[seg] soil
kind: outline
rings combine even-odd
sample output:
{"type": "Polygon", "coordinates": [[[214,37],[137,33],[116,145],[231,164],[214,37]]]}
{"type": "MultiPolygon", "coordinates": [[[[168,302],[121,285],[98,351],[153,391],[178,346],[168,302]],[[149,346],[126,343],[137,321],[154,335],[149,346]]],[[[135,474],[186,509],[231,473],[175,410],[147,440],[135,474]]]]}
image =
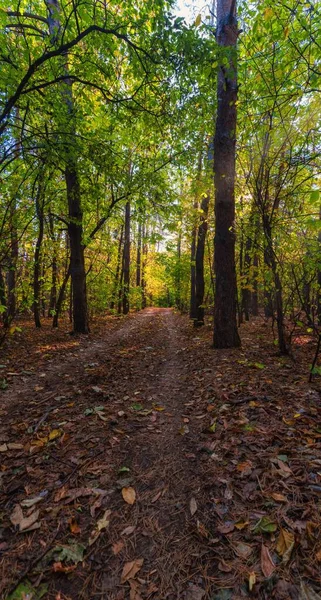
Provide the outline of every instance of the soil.
{"type": "Polygon", "coordinates": [[[308,384],[308,368],[315,342],[305,335],[294,340],[292,358],[278,356],[270,326],[260,318],[241,327],[242,349],[217,351],[211,348],[211,327],[194,330],[188,320],[170,309],[150,308],[123,319],[107,318],[88,336],[70,336],[66,329],[51,331],[48,324],[39,332],[24,324],[2,350],[1,369],[3,376],[0,410],[0,598],[18,598],[134,600],[236,600],[241,598],[320,599],[321,527],[321,413],[319,381],[308,384]]]}

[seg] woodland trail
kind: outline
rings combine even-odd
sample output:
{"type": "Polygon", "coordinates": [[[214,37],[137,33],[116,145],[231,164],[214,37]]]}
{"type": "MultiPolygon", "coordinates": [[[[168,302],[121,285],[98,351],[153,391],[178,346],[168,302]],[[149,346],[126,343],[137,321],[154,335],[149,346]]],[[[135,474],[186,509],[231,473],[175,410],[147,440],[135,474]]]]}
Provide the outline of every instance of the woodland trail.
{"type": "Polygon", "coordinates": [[[307,573],[315,586],[319,578],[311,557],[319,549],[318,491],[309,485],[308,472],[317,472],[321,451],[318,443],[311,447],[312,430],[320,420],[320,392],[307,386],[304,367],[276,357],[270,338],[260,342],[266,363],[257,367],[257,336],[264,336],[263,323],[250,326],[243,336],[245,350],[213,352],[209,343],[210,330],[194,331],[186,320],[169,309],[146,309],[120,322],[114,322],[96,336],[67,339],[64,350],[30,351],[29,359],[16,357],[16,374],[11,376],[9,388],[1,394],[0,425],[1,472],[0,477],[3,526],[0,530],[0,597],[5,599],[21,578],[32,598],[44,597],[53,600],[99,599],[112,600],[235,600],[246,597],[283,599],[300,597],[300,581],[307,573]],[[285,529],[293,540],[290,560],[278,567],[278,558],[272,551],[276,533],[285,529]],[[304,426],[291,416],[300,409],[304,426]],[[39,498],[35,505],[24,506],[24,500],[39,498]],[[18,505],[30,522],[26,524],[17,510],[18,505]],[[248,590],[251,575],[254,590],[248,590]],[[306,552],[311,542],[314,550],[306,552]]]}

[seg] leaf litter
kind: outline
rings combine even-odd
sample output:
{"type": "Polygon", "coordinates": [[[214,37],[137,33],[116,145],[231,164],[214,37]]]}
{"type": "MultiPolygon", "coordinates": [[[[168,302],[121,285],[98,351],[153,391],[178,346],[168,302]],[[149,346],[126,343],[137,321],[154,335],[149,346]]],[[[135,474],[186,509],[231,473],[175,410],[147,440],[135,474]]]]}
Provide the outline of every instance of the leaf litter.
{"type": "Polygon", "coordinates": [[[19,374],[8,380],[9,390],[3,390],[0,435],[1,460],[0,487],[7,502],[1,510],[0,565],[1,592],[14,600],[28,593],[40,598],[43,582],[36,584],[42,572],[46,588],[58,597],[68,596],[68,580],[73,582],[72,600],[82,596],[89,599],[97,592],[112,598],[119,582],[131,599],[161,598],[174,582],[183,598],[256,598],[293,597],[303,600],[320,600],[321,525],[320,520],[321,480],[320,396],[317,377],[314,386],[307,384],[306,371],[310,359],[306,347],[295,347],[296,363],[276,356],[272,338],[261,320],[243,326],[243,350],[214,353],[210,348],[210,329],[204,329],[196,339],[187,322],[179,316],[162,317],[157,314],[143,322],[133,315],[125,324],[111,323],[101,324],[91,341],[67,341],[64,332],[53,332],[55,371],[50,374],[30,332],[27,347],[17,356],[13,347],[8,370],[19,374]],[[145,365],[152,365],[163,375],[158,388],[152,376],[136,395],[131,391],[140,389],[145,365]],[[99,573],[100,561],[108,561],[118,578],[118,584],[99,573]],[[117,483],[117,475],[128,473],[130,469],[131,484],[117,483]],[[147,340],[153,334],[157,351],[147,352],[147,340]],[[32,361],[45,376],[38,386],[32,361]],[[16,393],[17,408],[5,402],[9,394],[16,393]],[[19,562],[19,555],[25,554],[29,561],[24,571],[19,562]],[[58,525],[58,541],[47,545],[58,525]],[[31,370],[26,382],[22,382],[19,372],[31,370]],[[103,338],[105,351],[93,349],[103,338]],[[113,350],[106,359],[105,346],[110,342],[113,350]],[[61,580],[51,579],[50,572],[58,574],[61,580]],[[79,358],[91,366],[82,369],[79,358]],[[9,591],[25,572],[13,593],[9,591]],[[57,358],[55,347],[65,358],[57,358]],[[172,326],[165,331],[166,318],[172,326]],[[138,362],[137,347],[141,348],[138,362]]]}

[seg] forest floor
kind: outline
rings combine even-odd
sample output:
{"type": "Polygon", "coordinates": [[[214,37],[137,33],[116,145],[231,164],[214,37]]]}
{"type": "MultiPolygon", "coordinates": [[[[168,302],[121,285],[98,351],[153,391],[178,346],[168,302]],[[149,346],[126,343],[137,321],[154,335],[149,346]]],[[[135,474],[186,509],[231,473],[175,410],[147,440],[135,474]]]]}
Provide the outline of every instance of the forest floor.
{"type": "Polygon", "coordinates": [[[68,336],[66,329],[52,331],[48,323],[40,332],[25,323],[1,351],[2,388],[0,395],[0,599],[101,600],[239,600],[243,598],[321,600],[321,423],[320,378],[308,384],[308,368],[316,344],[306,336],[295,340],[293,358],[279,357],[269,325],[259,318],[241,327],[242,349],[219,351],[211,349],[211,327],[194,330],[188,320],[169,309],[147,309],[123,319],[107,318],[88,336],[68,336]]]}

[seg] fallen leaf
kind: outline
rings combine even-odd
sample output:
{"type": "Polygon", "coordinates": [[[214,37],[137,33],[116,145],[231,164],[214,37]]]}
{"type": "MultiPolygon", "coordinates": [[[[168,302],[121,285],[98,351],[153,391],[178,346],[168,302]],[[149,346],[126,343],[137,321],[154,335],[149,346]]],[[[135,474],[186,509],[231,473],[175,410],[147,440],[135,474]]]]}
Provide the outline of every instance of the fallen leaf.
{"type": "Polygon", "coordinates": [[[62,562],[55,562],[52,566],[52,570],[55,572],[62,572],[67,573],[71,572],[76,569],[76,565],[71,565],[69,566],[65,565],[64,566],[62,562]]]}
{"type": "Polygon", "coordinates": [[[234,547],[236,554],[242,558],[247,559],[252,554],[253,550],[253,548],[249,545],[242,542],[238,542],[234,547]]]}
{"type": "Polygon", "coordinates": [[[163,490],[160,491],[152,498],[151,503],[154,503],[161,497],[163,490]]]}
{"type": "Polygon", "coordinates": [[[190,510],[192,517],[196,512],[198,507],[196,501],[194,497],[192,497],[190,501],[190,510]]]}
{"type": "Polygon", "coordinates": [[[35,511],[27,517],[24,517],[20,505],[16,505],[11,515],[10,516],[10,520],[13,525],[19,529],[19,532],[31,530],[39,528],[40,524],[36,523],[39,516],[39,510],[35,511]]]}
{"type": "Polygon", "coordinates": [[[55,559],[55,562],[60,562],[69,561],[75,564],[77,564],[83,560],[85,550],[85,546],[81,544],[72,544],[68,545],[60,545],[55,547],[48,553],[47,558],[52,555],[55,559]]]}
{"type": "Polygon", "coordinates": [[[274,492],[269,495],[276,501],[279,502],[287,502],[287,498],[283,494],[275,492],[274,492]]]}
{"type": "Polygon", "coordinates": [[[115,555],[119,554],[124,547],[124,542],[121,540],[120,540],[116,542],[112,545],[112,550],[114,554],[115,555]]]}
{"type": "Polygon", "coordinates": [[[255,572],[251,572],[249,575],[249,591],[252,591],[254,586],[256,582],[256,576],[255,572]]]}
{"type": "Polygon", "coordinates": [[[74,517],[72,517],[72,518],[69,522],[69,526],[71,533],[76,534],[80,533],[81,531],[81,529],[76,521],[74,517]]]}
{"type": "Polygon", "coordinates": [[[132,487],[125,487],[123,488],[122,489],[122,496],[125,502],[131,505],[132,505],[135,503],[136,497],[136,493],[134,488],[132,487]]]}
{"type": "Polygon", "coordinates": [[[240,519],[236,522],[235,523],[235,527],[239,530],[243,530],[249,523],[249,521],[244,519],[240,519]]]}
{"type": "Polygon", "coordinates": [[[61,436],[63,432],[59,429],[53,429],[49,434],[49,440],[51,441],[61,436]]]}
{"type": "Polygon", "coordinates": [[[111,510],[106,510],[102,518],[97,521],[96,526],[91,533],[88,542],[89,546],[93,545],[96,540],[97,540],[99,536],[101,531],[109,526],[110,520],[111,510]]]}
{"type": "Polygon", "coordinates": [[[276,550],[282,557],[282,562],[286,564],[289,560],[294,546],[295,539],[293,533],[285,529],[281,528],[281,530],[277,542],[276,550]]]}
{"type": "Polygon", "coordinates": [[[131,579],[133,579],[138,572],[142,567],[144,560],[145,559],[141,558],[133,561],[127,562],[125,564],[122,571],[121,579],[121,583],[123,583],[131,579]]]}
{"type": "Polygon", "coordinates": [[[7,596],[6,600],[40,600],[47,595],[48,589],[48,585],[44,584],[39,585],[36,590],[27,579],[23,583],[19,584],[17,588],[8,596],[7,596]]]}
{"type": "Polygon", "coordinates": [[[230,521],[227,521],[217,526],[217,529],[220,533],[225,534],[229,533],[233,531],[235,527],[234,522],[230,521]]]}
{"type": "Polygon", "coordinates": [[[254,533],[262,532],[265,533],[271,533],[276,531],[277,529],[277,524],[272,521],[269,516],[263,516],[258,522],[253,529],[254,533]]]}
{"type": "Polygon", "coordinates": [[[301,580],[300,589],[300,593],[299,600],[321,600],[321,596],[314,591],[312,587],[308,586],[307,584],[302,581],[301,580]]]}
{"type": "Polygon", "coordinates": [[[268,547],[263,544],[262,543],[261,554],[261,565],[262,571],[265,577],[269,577],[271,576],[275,569],[275,564],[274,564],[272,559],[268,547]]]}
{"type": "Polygon", "coordinates": [[[143,599],[140,593],[141,589],[141,584],[140,584],[136,581],[132,579],[130,580],[129,581],[130,587],[130,591],[129,600],[143,600],[143,599]]]}
{"type": "Polygon", "coordinates": [[[137,526],[129,526],[125,528],[121,533],[121,535],[129,535],[133,533],[135,531],[136,527],[137,526]]]}

